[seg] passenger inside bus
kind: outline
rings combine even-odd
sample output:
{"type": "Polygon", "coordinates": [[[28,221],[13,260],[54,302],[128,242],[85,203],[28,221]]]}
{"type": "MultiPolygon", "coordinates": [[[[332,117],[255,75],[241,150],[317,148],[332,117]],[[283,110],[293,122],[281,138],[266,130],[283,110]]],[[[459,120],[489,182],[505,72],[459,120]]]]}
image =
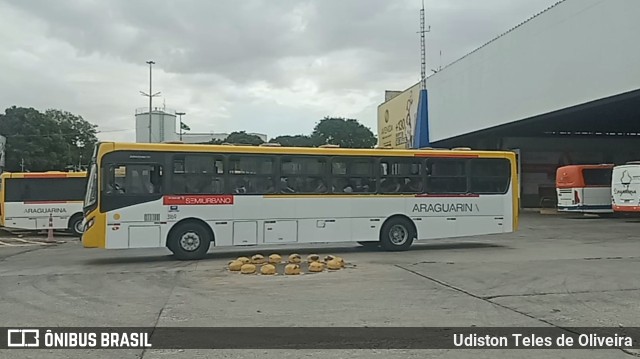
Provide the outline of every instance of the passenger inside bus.
{"type": "Polygon", "coordinates": [[[387,193],[397,193],[401,191],[402,187],[402,186],[398,180],[399,179],[393,178],[384,178],[381,182],[380,187],[382,192],[387,193]]]}
{"type": "Polygon", "coordinates": [[[281,177],[280,182],[280,189],[282,193],[295,193],[295,189],[290,186],[289,181],[287,177],[281,177]]]}
{"type": "Polygon", "coordinates": [[[247,179],[239,178],[241,179],[237,179],[235,185],[234,193],[239,194],[246,194],[248,191],[247,186],[248,188],[248,182],[245,180],[247,179]]]}
{"type": "Polygon", "coordinates": [[[339,178],[334,181],[333,192],[336,193],[341,193],[339,192],[348,193],[352,193],[353,191],[353,186],[350,184],[348,179],[344,178],[339,178]]]}
{"type": "MultiPolygon", "coordinates": [[[[315,182],[315,189],[312,191],[315,193],[326,193],[327,191],[327,187],[322,179],[316,179],[315,182]]],[[[312,179],[311,179],[312,181],[314,180],[312,179]]]]}
{"type": "Polygon", "coordinates": [[[274,181],[272,177],[268,177],[264,178],[256,179],[256,184],[255,188],[257,188],[257,193],[270,194],[275,193],[274,181]]]}
{"type": "Polygon", "coordinates": [[[406,177],[404,181],[404,185],[402,189],[402,192],[409,193],[418,193],[422,192],[422,180],[418,178],[410,178],[406,177]]]}
{"type": "Polygon", "coordinates": [[[376,191],[376,179],[372,180],[368,178],[356,178],[351,181],[355,180],[355,184],[356,192],[361,192],[365,193],[374,192],[376,191]]]}

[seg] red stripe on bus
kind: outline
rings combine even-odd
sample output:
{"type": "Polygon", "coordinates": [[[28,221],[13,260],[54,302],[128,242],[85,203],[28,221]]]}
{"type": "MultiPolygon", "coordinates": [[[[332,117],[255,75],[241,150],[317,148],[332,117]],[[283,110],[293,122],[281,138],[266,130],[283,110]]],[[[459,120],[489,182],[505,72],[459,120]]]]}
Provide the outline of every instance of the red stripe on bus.
{"type": "Polygon", "coordinates": [[[416,197],[426,197],[447,198],[470,198],[468,197],[475,198],[480,197],[480,195],[476,194],[418,194],[420,195],[416,195],[416,197]]]}
{"type": "Polygon", "coordinates": [[[640,206],[627,206],[613,205],[612,207],[614,211],[619,212],[640,212],[640,206]]]}
{"type": "Polygon", "coordinates": [[[234,195],[184,195],[182,196],[163,196],[163,204],[166,205],[230,205],[234,204],[234,195]]]}
{"type": "Polygon", "coordinates": [[[24,174],[24,178],[64,178],[68,177],[67,174],[24,174]]]}
{"type": "Polygon", "coordinates": [[[444,158],[477,158],[480,156],[476,154],[439,154],[421,153],[417,153],[413,155],[415,156],[413,157],[423,157],[444,158]]]}
{"type": "Polygon", "coordinates": [[[22,203],[25,204],[64,204],[69,202],[67,201],[26,201],[22,203]]]}

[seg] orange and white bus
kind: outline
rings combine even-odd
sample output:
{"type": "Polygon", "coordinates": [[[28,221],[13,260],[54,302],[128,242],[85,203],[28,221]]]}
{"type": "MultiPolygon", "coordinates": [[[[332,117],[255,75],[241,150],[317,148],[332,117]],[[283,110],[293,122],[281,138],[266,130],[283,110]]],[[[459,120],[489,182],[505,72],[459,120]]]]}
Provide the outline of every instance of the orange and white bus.
{"type": "Polygon", "coordinates": [[[82,231],[82,206],[86,184],[86,172],[47,172],[13,173],[5,172],[0,177],[1,194],[0,203],[0,225],[9,228],[31,230],[41,230],[50,228],[50,219],[52,223],[52,228],[56,230],[67,230],[79,236],[82,231]]]}
{"type": "Polygon", "coordinates": [[[407,250],[413,241],[511,232],[517,229],[518,187],[514,153],[464,150],[415,150],[269,147],[256,146],[120,143],[103,142],[96,146],[91,165],[84,207],[84,231],[82,240],[85,247],[121,249],[126,248],[168,248],[179,259],[201,259],[211,247],[340,242],[354,241],[369,246],[380,246],[388,250],[407,250]]]}
{"type": "Polygon", "coordinates": [[[612,173],[614,165],[610,164],[602,164],[600,165],[574,165],[564,166],[557,169],[556,174],[557,207],[559,211],[565,212],[604,214],[613,213],[611,201],[611,183],[612,173]]]}
{"type": "Polygon", "coordinates": [[[616,212],[623,212],[640,213],[640,162],[628,162],[628,164],[616,166],[613,170],[611,185],[611,193],[613,205],[613,210],[616,212]]]}

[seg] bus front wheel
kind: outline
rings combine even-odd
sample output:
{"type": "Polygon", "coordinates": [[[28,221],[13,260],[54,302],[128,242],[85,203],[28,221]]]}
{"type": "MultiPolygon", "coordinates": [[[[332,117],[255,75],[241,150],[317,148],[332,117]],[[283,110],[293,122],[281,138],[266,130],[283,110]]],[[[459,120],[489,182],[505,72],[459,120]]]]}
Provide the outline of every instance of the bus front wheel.
{"type": "Polygon", "coordinates": [[[385,250],[392,251],[401,251],[408,250],[412,244],[414,239],[417,235],[412,222],[406,218],[402,217],[397,217],[395,218],[391,218],[385,222],[381,229],[380,236],[380,244],[385,250]]]}
{"type": "Polygon", "coordinates": [[[70,219],[69,224],[69,230],[73,235],[77,236],[81,236],[83,232],[83,226],[82,228],[83,223],[83,219],[82,215],[78,214],[76,214],[70,219]]]}
{"type": "Polygon", "coordinates": [[[204,258],[209,249],[211,240],[209,232],[202,224],[194,222],[187,222],[176,225],[169,233],[167,246],[178,260],[195,260],[204,258]]]}

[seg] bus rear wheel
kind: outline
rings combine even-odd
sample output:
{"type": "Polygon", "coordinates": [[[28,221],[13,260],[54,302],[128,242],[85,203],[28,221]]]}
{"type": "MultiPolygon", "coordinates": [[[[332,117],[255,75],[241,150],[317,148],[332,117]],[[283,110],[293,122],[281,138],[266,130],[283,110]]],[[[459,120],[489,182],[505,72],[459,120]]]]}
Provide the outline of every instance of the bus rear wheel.
{"type": "Polygon", "coordinates": [[[69,222],[69,230],[73,235],[77,236],[81,236],[83,232],[83,219],[82,215],[78,214],[77,214],[73,216],[72,217],[69,222]]]}
{"type": "Polygon", "coordinates": [[[194,222],[188,222],[177,225],[169,232],[167,246],[178,260],[197,260],[205,257],[209,249],[211,241],[211,237],[209,232],[202,224],[194,222]]]}
{"type": "Polygon", "coordinates": [[[414,239],[416,236],[415,230],[412,222],[404,217],[398,217],[387,220],[381,229],[380,236],[380,244],[385,250],[392,251],[404,251],[409,249],[412,244],[414,239]]]}

